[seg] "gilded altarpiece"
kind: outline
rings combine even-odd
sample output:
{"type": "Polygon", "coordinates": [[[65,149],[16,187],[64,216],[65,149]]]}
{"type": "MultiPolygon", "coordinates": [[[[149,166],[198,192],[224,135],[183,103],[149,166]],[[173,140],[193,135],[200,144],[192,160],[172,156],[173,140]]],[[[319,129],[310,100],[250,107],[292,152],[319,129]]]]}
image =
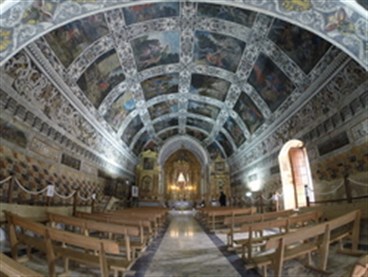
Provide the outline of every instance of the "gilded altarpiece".
{"type": "Polygon", "coordinates": [[[229,204],[229,199],[231,198],[230,179],[229,169],[228,165],[224,159],[219,156],[212,161],[212,162],[210,166],[209,191],[208,200],[218,200],[220,195],[221,190],[222,191],[226,194],[228,202],[229,204]]]}
{"type": "Polygon", "coordinates": [[[198,160],[190,151],[184,149],[176,152],[169,157],[165,163],[164,168],[165,197],[166,200],[183,201],[196,201],[200,199],[199,191],[201,180],[201,166],[198,160]]]}
{"type": "Polygon", "coordinates": [[[141,153],[139,163],[136,168],[136,183],[139,189],[139,200],[158,200],[159,198],[158,182],[159,178],[160,168],[157,162],[157,157],[158,155],[155,151],[148,150],[141,153]]]}

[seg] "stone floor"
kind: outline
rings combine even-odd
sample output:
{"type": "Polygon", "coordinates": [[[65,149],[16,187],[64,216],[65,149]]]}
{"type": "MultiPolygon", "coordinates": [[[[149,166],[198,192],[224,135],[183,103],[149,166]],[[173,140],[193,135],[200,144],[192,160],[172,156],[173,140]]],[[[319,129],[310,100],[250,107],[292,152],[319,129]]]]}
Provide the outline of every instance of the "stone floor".
{"type": "MultiPolygon", "coordinates": [[[[194,212],[182,211],[174,211],[170,213],[170,222],[162,232],[159,237],[155,239],[144,254],[137,260],[128,276],[141,277],[145,276],[150,277],[180,277],[209,276],[213,277],[220,276],[228,277],[237,276],[260,276],[256,270],[245,270],[244,265],[238,254],[228,251],[226,245],[226,235],[219,232],[215,234],[205,231],[194,217],[194,212]]],[[[358,258],[336,254],[332,245],[328,264],[328,270],[332,273],[329,276],[337,277],[348,276],[347,273],[358,258]]],[[[294,260],[286,263],[284,267],[283,276],[297,277],[306,276],[321,276],[317,273],[307,269],[303,266],[302,261],[294,260]]],[[[26,262],[26,265],[35,270],[47,275],[47,265],[43,256],[36,254],[32,260],[26,262]]],[[[72,267],[71,276],[99,276],[99,271],[86,267],[72,267]]],[[[1,251],[6,252],[9,250],[6,243],[1,245],[1,251]]],[[[62,264],[57,265],[57,272],[62,273],[62,264]]],[[[317,262],[319,257],[316,255],[312,258],[317,262]]]]}

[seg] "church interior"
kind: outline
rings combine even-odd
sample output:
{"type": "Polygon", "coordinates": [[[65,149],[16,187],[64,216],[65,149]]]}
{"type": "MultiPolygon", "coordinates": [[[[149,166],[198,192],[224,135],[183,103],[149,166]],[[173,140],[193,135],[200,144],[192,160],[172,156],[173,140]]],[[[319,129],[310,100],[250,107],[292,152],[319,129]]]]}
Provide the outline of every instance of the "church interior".
{"type": "Polygon", "coordinates": [[[0,0],[0,276],[255,276],[368,276],[368,72],[368,3],[364,0],[315,1],[311,0],[208,1],[86,0],[0,0]]]}

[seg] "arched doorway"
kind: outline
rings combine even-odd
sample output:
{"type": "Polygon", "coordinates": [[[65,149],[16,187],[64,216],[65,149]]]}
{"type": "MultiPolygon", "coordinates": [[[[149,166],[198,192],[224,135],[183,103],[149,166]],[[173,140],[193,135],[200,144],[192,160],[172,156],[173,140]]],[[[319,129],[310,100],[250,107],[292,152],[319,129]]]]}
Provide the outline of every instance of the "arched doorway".
{"type": "Polygon", "coordinates": [[[306,206],[306,192],[312,202],[314,199],[314,195],[308,191],[313,191],[313,186],[307,152],[303,142],[299,140],[289,140],[282,148],[279,155],[279,161],[282,184],[284,204],[284,209],[291,209],[306,206]]]}

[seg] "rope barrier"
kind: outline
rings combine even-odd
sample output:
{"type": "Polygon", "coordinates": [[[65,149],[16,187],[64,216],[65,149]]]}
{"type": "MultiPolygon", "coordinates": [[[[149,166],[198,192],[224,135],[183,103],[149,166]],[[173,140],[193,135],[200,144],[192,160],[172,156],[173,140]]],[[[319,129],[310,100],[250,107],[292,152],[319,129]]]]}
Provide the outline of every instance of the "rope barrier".
{"type": "Polygon", "coordinates": [[[8,176],[8,177],[0,181],[0,185],[3,185],[1,184],[5,183],[13,177],[14,176],[8,176]]]}
{"type": "Polygon", "coordinates": [[[80,193],[79,191],[77,196],[83,201],[88,201],[92,198],[91,197],[87,198],[82,197],[80,194],[80,193]]]}
{"type": "Polygon", "coordinates": [[[348,178],[348,180],[356,185],[366,187],[368,187],[368,184],[365,184],[357,181],[350,178],[348,178]]]}
{"type": "Polygon", "coordinates": [[[55,190],[55,195],[56,195],[61,198],[66,200],[67,199],[71,198],[72,197],[73,197],[76,192],[77,191],[73,191],[70,195],[66,196],[60,194],[56,191],[55,190]]]}
{"type": "Polygon", "coordinates": [[[33,191],[29,190],[23,186],[21,184],[17,178],[15,176],[14,179],[15,181],[18,186],[19,187],[24,191],[32,195],[38,195],[45,192],[47,189],[47,187],[46,187],[39,191],[33,191]]]}
{"type": "Polygon", "coordinates": [[[344,182],[343,180],[340,185],[335,188],[331,191],[330,192],[326,192],[320,193],[322,192],[316,193],[315,190],[312,189],[308,187],[307,188],[309,191],[319,195],[326,195],[334,193],[341,187],[343,186],[344,182]]]}

